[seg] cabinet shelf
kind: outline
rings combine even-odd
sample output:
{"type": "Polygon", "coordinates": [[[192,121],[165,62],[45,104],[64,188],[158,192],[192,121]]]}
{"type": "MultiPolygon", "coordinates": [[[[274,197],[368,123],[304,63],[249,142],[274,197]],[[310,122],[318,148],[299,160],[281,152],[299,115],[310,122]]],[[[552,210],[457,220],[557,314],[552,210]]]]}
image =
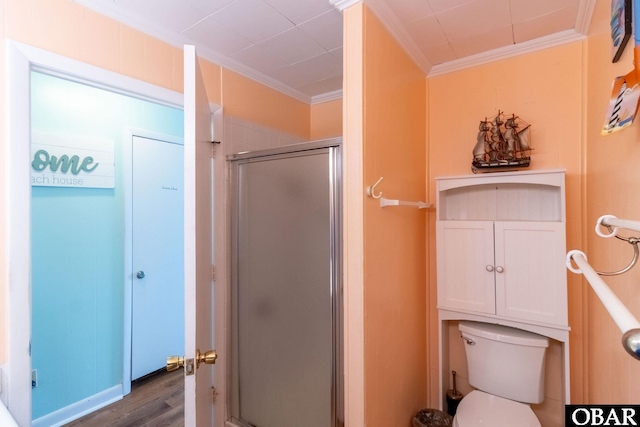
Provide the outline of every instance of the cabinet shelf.
{"type": "Polygon", "coordinates": [[[465,176],[436,178],[437,192],[437,220],[503,220],[526,221],[565,221],[564,195],[564,171],[546,171],[539,173],[526,172],[477,176],[465,176]]]}

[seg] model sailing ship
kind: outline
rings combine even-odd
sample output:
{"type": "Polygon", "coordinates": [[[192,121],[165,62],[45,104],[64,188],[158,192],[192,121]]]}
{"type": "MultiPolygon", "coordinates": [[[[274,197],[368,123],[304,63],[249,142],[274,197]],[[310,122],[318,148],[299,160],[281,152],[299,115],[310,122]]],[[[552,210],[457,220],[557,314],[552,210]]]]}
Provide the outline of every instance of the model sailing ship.
{"type": "Polygon", "coordinates": [[[486,119],[480,122],[476,145],[473,150],[472,173],[485,172],[495,170],[512,169],[524,167],[528,167],[530,163],[530,125],[514,114],[505,119],[502,112],[498,111],[497,115],[492,120],[486,119]]]}

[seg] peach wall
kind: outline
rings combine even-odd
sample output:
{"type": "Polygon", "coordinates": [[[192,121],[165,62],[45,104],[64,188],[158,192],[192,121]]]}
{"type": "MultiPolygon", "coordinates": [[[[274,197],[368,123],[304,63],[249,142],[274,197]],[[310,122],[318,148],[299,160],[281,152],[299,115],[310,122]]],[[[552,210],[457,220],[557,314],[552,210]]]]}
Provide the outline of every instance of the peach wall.
{"type": "MultiPolygon", "coordinates": [[[[470,163],[480,120],[495,115],[499,109],[509,114],[515,113],[532,125],[532,161],[530,169],[566,169],[567,217],[567,244],[569,248],[582,246],[583,227],[583,176],[585,172],[583,139],[584,89],[586,75],[582,68],[585,59],[583,42],[576,42],[443,75],[429,78],[429,120],[428,153],[430,194],[435,195],[435,177],[470,173],[470,163]]],[[[570,276],[568,285],[571,352],[571,367],[573,372],[571,393],[575,402],[583,399],[583,385],[581,368],[583,363],[583,332],[582,308],[583,290],[578,279],[570,276]]],[[[430,336],[437,337],[436,282],[435,246],[432,240],[429,259],[430,291],[429,316],[430,336]]],[[[432,338],[430,348],[431,404],[435,406],[440,398],[437,394],[437,348],[432,338]]],[[[563,409],[558,401],[550,418],[561,420],[563,409]]],[[[435,218],[432,214],[428,225],[433,237],[435,228],[435,218]]]]}
{"type": "MultiPolygon", "coordinates": [[[[426,264],[424,255],[426,246],[426,210],[403,207],[381,209],[377,200],[367,197],[364,201],[364,326],[365,422],[367,426],[374,427],[409,425],[412,416],[424,406],[427,394],[426,373],[426,264]]],[[[379,188],[386,197],[407,200],[425,200],[426,80],[423,72],[408,56],[369,9],[364,8],[364,67],[363,71],[364,105],[363,177],[366,185],[371,185],[380,177],[385,177],[379,188]]]]}
{"type": "Polygon", "coordinates": [[[310,139],[313,140],[342,136],[342,126],[343,104],[342,99],[340,99],[311,105],[310,124],[310,139]]]}
{"type": "MultiPolygon", "coordinates": [[[[612,64],[610,54],[609,6],[604,2],[597,2],[588,43],[586,68],[589,75],[586,122],[587,155],[586,192],[586,241],[581,249],[588,255],[589,262],[596,270],[613,271],[626,266],[632,255],[632,246],[616,239],[604,239],[597,236],[593,229],[598,217],[605,214],[611,214],[621,218],[640,220],[640,199],[638,195],[640,184],[640,124],[634,123],[631,127],[608,136],[601,136],[600,131],[604,122],[613,80],[617,76],[624,75],[633,70],[633,36],[619,62],[612,64]]],[[[626,354],[620,343],[621,333],[585,281],[582,285],[586,290],[587,302],[585,309],[585,331],[587,339],[586,377],[587,391],[584,402],[593,403],[640,404],[640,385],[637,380],[640,375],[640,363],[626,354]]],[[[636,267],[624,275],[603,278],[637,318],[640,317],[640,268],[636,267]]],[[[639,235],[632,232],[620,232],[621,235],[639,235]]]]}
{"type": "MultiPolygon", "coordinates": [[[[3,40],[10,39],[34,46],[173,90],[182,92],[182,51],[93,12],[70,1],[58,0],[5,0],[0,3],[2,13],[2,32],[3,40]]],[[[0,363],[6,362],[6,335],[8,327],[6,323],[6,310],[2,310],[0,321],[0,363]]],[[[4,78],[5,64],[3,47],[0,68],[1,77],[0,90],[4,101],[4,78]]],[[[0,305],[6,306],[6,280],[2,280],[3,286],[0,290],[0,305]]],[[[0,228],[0,234],[3,253],[6,246],[6,232],[4,224],[0,228]]],[[[0,269],[3,277],[7,277],[6,257],[2,257],[0,269]]],[[[0,114],[0,128],[4,129],[4,114],[0,114]]],[[[2,203],[6,200],[5,188],[1,187],[2,203]]],[[[4,133],[0,137],[0,144],[5,151],[4,133]]],[[[5,170],[4,164],[0,163],[0,169],[5,170]]],[[[1,163],[7,158],[2,156],[1,163]]]]}
{"type": "Polygon", "coordinates": [[[310,138],[310,105],[273,90],[232,71],[222,68],[222,103],[226,114],[250,120],[262,125],[281,130],[306,138],[310,138]]]}
{"type": "MultiPolygon", "coordinates": [[[[165,43],[81,6],[69,0],[0,0],[0,30],[3,40],[11,39],[172,90],[182,93],[183,77],[183,58],[182,49],[165,43]]],[[[310,106],[295,99],[201,59],[200,62],[210,102],[223,105],[227,113],[308,139],[310,135],[310,106]]],[[[7,309],[0,309],[0,364],[6,362],[7,309]]],[[[0,50],[0,99],[4,99],[5,63],[4,48],[0,50]]],[[[0,308],[7,306],[6,280],[0,280],[0,308]]],[[[4,255],[6,248],[6,227],[0,224],[0,255],[4,255]]],[[[340,125],[328,119],[317,132],[325,132],[340,125]]],[[[6,258],[2,256],[0,262],[0,277],[7,277],[6,258]]],[[[0,185],[0,209],[4,210],[5,188],[0,185]]],[[[0,169],[5,170],[5,156],[0,156],[0,169]]],[[[0,114],[0,129],[4,129],[4,114],[0,114]]],[[[0,146],[5,150],[4,135],[0,135],[0,146]]]]}

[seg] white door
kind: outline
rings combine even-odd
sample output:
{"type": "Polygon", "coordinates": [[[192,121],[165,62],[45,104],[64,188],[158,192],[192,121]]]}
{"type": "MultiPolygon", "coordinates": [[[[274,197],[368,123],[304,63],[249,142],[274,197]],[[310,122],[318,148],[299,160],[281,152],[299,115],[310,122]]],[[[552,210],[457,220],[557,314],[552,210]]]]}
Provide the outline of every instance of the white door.
{"type": "Polygon", "coordinates": [[[212,212],[212,162],[213,150],[211,126],[211,111],[194,46],[184,45],[184,182],[185,189],[184,206],[184,250],[185,316],[185,426],[189,427],[213,425],[213,368],[203,364],[190,370],[189,361],[195,360],[197,351],[204,353],[213,348],[213,324],[212,307],[213,303],[212,282],[213,245],[212,212]]]}
{"type": "Polygon", "coordinates": [[[131,379],[133,380],[165,367],[167,355],[184,354],[184,313],[183,200],[184,194],[183,145],[134,135],[132,139],[132,287],[132,330],[131,379]]]}

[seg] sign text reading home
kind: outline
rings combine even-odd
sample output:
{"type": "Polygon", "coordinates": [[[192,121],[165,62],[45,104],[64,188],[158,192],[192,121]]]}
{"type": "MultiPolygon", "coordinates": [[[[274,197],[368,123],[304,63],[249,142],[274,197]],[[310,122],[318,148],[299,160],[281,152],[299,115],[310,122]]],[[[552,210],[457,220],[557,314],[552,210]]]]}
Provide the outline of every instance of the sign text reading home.
{"type": "Polygon", "coordinates": [[[115,188],[114,159],[114,147],[112,141],[86,137],[79,137],[68,135],[34,133],[32,143],[31,176],[31,185],[37,186],[77,187],[92,188],[115,188]]]}

